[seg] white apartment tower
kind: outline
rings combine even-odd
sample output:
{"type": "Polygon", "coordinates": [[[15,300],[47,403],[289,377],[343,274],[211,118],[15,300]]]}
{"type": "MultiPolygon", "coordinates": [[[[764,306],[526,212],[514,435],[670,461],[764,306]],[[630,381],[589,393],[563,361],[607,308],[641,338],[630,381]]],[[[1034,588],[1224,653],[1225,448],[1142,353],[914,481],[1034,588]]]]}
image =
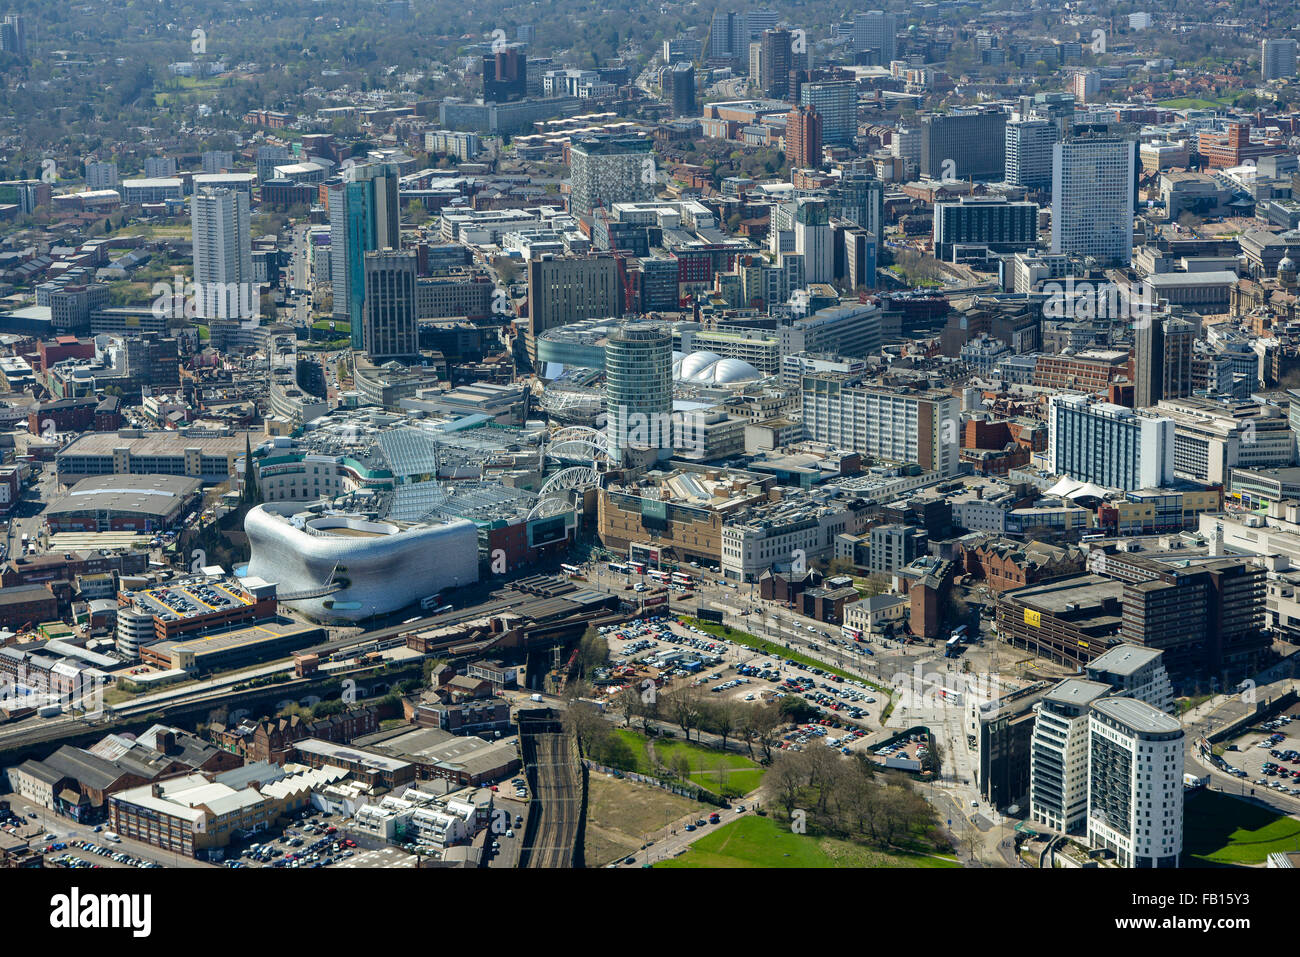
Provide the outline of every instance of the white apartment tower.
{"type": "Polygon", "coordinates": [[[1051,252],[1080,257],[1094,257],[1102,265],[1129,265],[1132,255],[1137,154],[1137,142],[1114,136],[1083,134],[1053,145],[1052,185],[1051,252]]]}
{"type": "Polygon", "coordinates": [[[1184,731],[1178,720],[1140,700],[1124,697],[1104,697],[1091,704],[1087,835],[1090,846],[1113,852],[1120,867],[1159,868],[1177,867],[1182,849],[1184,798],[1184,731]]]}
{"type": "Polygon", "coordinates": [[[255,317],[260,307],[260,289],[253,276],[248,194],[240,190],[222,189],[201,189],[193,196],[191,209],[194,274],[196,290],[196,315],[200,318],[243,319],[255,317]]]}
{"type": "Polygon", "coordinates": [[[1112,689],[1106,684],[1080,679],[1068,679],[1043,696],[1038,706],[1030,748],[1030,815],[1032,820],[1063,834],[1084,831],[1087,818],[1089,781],[1090,706],[1093,701],[1110,693],[1112,689]]]}
{"type": "Polygon", "coordinates": [[[1260,41],[1261,80],[1266,83],[1272,80],[1294,77],[1297,75],[1297,53],[1298,41],[1293,38],[1267,38],[1260,41]]]}

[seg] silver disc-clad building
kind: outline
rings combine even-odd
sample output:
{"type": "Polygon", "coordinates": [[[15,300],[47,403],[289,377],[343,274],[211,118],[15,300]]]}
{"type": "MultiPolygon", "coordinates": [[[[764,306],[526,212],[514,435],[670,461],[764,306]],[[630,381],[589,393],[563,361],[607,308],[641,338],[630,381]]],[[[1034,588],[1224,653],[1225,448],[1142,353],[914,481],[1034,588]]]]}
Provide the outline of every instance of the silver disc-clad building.
{"type": "Polygon", "coordinates": [[[318,620],[341,619],[355,621],[395,611],[445,589],[471,584],[478,581],[478,534],[476,525],[466,519],[435,525],[370,520],[362,515],[304,509],[300,503],[263,504],[249,511],[244,523],[252,551],[246,574],[276,583],[279,600],[318,620]]]}

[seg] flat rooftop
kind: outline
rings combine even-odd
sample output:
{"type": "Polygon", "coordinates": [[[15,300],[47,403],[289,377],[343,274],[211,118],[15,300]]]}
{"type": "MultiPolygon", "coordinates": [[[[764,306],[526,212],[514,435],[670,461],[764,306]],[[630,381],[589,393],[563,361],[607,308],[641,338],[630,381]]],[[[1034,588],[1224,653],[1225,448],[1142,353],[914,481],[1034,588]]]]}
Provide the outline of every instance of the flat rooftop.
{"type": "Polygon", "coordinates": [[[169,515],[203,487],[198,479],[182,476],[158,475],[126,475],[114,474],[88,477],[76,483],[71,490],[48,507],[47,514],[72,513],[91,511],[116,511],[141,513],[160,516],[169,515]]]}
{"type": "MultiPolygon", "coordinates": [[[[91,432],[81,435],[60,451],[59,457],[85,455],[111,456],[116,449],[128,448],[132,456],[170,456],[183,454],[184,450],[194,448],[207,455],[242,455],[245,447],[246,433],[241,432],[226,436],[193,436],[170,430],[123,435],[119,432],[91,432]]],[[[247,433],[248,437],[261,439],[260,435],[247,433]]]]}

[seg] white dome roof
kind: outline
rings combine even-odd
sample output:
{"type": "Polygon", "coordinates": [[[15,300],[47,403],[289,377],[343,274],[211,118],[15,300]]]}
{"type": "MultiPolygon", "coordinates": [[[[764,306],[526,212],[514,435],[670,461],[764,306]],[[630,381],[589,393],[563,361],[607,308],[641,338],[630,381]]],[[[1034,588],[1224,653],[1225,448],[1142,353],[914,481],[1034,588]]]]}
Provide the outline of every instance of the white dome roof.
{"type": "Polygon", "coordinates": [[[762,374],[750,364],[735,358],[724,358],[710,352],[696,352],[674,361],[673,374],[675,380],[700,384],[729,384],[752,381],[762,378],[762,374]]]}
{"type": "Polygon", "coordinates": [[[718,383],[729,383],[745,381],[750,381],[761,378],[761,374],[750,364],[737,358],[725,358],[711,366],[712,380],[718,383]]]}
{"type": "Polygon", "coordinates": [[[708,367],[721,360],[722,356],[709,352],[702,351],[689,354],[681,362],[677,371],[677,379],[696,381],[702,373],[706,371],[708,367]]]}

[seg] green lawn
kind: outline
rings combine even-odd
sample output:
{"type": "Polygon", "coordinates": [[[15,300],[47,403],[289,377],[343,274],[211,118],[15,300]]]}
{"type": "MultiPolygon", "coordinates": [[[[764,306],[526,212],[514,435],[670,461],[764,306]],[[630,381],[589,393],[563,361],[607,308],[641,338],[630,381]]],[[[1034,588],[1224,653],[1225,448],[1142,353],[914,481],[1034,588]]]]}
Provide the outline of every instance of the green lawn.
{"type": "Polygon", "coordinates": [[[1236,95],[1228,95],[1214,100],[1191,97],[1183,97],[1157,101],[1157,105],[1172,109],[1217,109],[1230,104],[1236,99],[1236,95]]]}
{"type": "Polygon", "coordinates": [[[880,852],[848,841],[795,834],[770,817],[747,816],[722,826],[698,840],[682,855],[655,865],[664,868],[823,868],[856,867],[959,867],[955,859],[880,852]]]}
{"type": "Polygon", "coordinates": [[[793,660],[811,666],[819,667],[831,674],[839,675],[847,680],[860,681],[877,691],[887,695],[891,694],[889,689],[880,687],[864,677],[851,674],[820,660],[815,659],[772,642],[734,628],[729,629],[722,625],[684,616],[681,619],[688,625],[692,625],[716,637],[729,639],[750,648],[784,660],[793,660]]]}
{"type": "Polygon", "coordinates": [[[1226,794],[1201,790],[1188,798],[1185,807],[1184,834],[1184,866],[1237,866],[1263,864],[1271,852],[1300,850],[1300,821],[1226,794]]]}
{"type": "MultiPolygon", "coordinates": [[[[692,770],[690,780],[716,793],[723,784],[721,778],[725,777],[725,783],[748,794],[760,785],[765,770],[745,756],[711,749],[676,739],[655,739],[654,748],[661,763],[672,767],[679,754],[685,754],[692,770]],[[720,774],[719,765],[726,769],[720,774]]],[[[626,743],[634,763],[634,767],[626,768],[642,774],[653,775],[655,771],[649,756],[648,741],[645,736],[627,729],[616,729],[612,733],[626,743]]]]}
{"type": "Polygon", "coordinates": [[[690,780],[718,794],[724,783],[747,795],[759,786],[765,771],[753,761],[742,755],[714,750],[678,740],[656,741],[655,750],[663,762],[671,767],[680,754],[685,754],[692,769],[690,780]]]}

